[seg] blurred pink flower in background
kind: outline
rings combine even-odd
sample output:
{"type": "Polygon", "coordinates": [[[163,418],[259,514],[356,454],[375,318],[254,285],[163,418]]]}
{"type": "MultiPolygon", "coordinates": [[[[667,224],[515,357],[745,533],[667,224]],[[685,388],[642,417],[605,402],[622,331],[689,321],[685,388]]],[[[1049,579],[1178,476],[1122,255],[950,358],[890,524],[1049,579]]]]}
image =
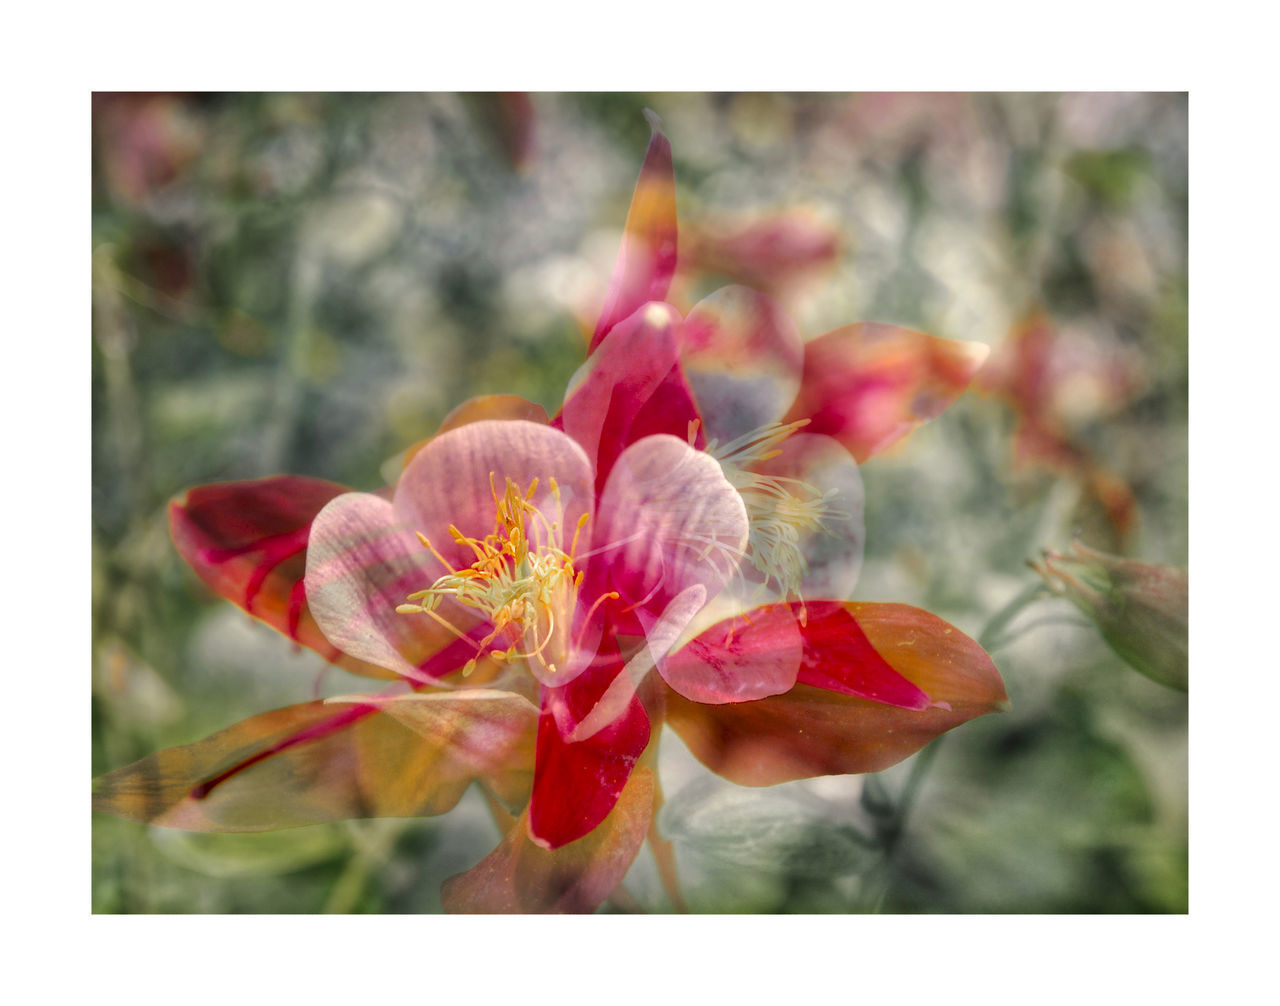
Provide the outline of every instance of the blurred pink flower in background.
{"type": "Polygon", "coordinates": [[[1012,451],[1015,469],[1046,469],[1076,480],[1081,486],[1085,506],[1095,507],[1103,517],[1105,526],[1099,531],[1110,546],[1121,550],[1134,532],[1138,518],[1137,502],[1129,485],[1082,444],[1081,427],[1113,415],[1133,401],[1142,389],[1138,363],[1118,348],[1067,335],[1043,313],[1032,314],[994,356],[977,381],[977,388],[1008,403],[1017,418],[1012,451]]]}
{"type": "Polygon", "coordinates": [[[204,127],[183,95],[160,93],[122,93],[100,92],[94,94],[94,121],[97,133],[97,145],[105,179],[113,197],[126,205],[139,206],[177,179],[194,161],[204,144],[204,127]]]}
{"type": "Polygon", "coordinates": [[[797,291],[819,281],[832,267],[842,253],[842,243],[838,229],[815,212],[799,209],[785,209],[770,213],[760,213],[735,217],[701,216],[682,232],[680,274],[709,274],[749,286],[784,300],[795,296],[797,291]]]}

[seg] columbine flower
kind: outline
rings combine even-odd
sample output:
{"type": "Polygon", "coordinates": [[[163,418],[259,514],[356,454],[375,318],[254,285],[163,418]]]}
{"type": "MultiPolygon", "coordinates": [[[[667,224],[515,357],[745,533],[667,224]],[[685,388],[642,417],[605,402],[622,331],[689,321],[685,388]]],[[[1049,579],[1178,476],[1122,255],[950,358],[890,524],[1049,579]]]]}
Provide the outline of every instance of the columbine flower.
{"type": "Polygon", "coordinates": [[[174,827],[246,832],[360,816],[411,816],[445,812],[476,782],[508,828],[497,850],[445,887],[445,907],[455,910],[592,910],[617,886],[648,835],[668,884],[674,883],[670,854],[651,828],[660,793],[651,770],[657,726],[666,718],[707,766],[732,780],[755,785],[814,775],[878,770],[907,756],[943,731],[1005,704],[1000,676],[979,646],[933,615],[905,606],[845,602],[861,553],[861,492],[856,463],[944,408],[973,373],[978,354],[966,347],[888,326],[851,326],[804,345],[769,298],[735,287],[714,295],[686,316],[663,302],[675,265],[676,228],[669,144],[655,128],[592,351],[555,419],[513,395],[477,399],[455,410],[436,437],[410,450],[393,490],[364,495],[311,479],[286,477],[194,489],[170,508],[175,542],[204,581],[251,613],[354,673],[397,680],[388,692],[305,704],[258,716],[191,746],[167,750],[98,780],[96,808],[174,827]]]}
{"type": "Polygon", "coordinates": [[[1077,521],[1086,520],[1118,550],[1131,538],[1138,522],[1138,504],[1131,488],[1085,445],[1078,429],[1086,422],[1113,414],[1130,403],[1141,389],[1137,365],[1116,346],[1100,346],[1080,337],[1072,338],[1054,326],[1048,316],[1037,311],[1019,324],[979,379],[979,389],[1005,400],[1018,418],[1012,447],[1015,468],[1043,468],[1073,479],[1080,484],[1081,498],[1077,521]]]}
{"type": "MultiPolygon", "coordinates": [[[[734,573],[746,541],[747,521],[742,501],[711,458],[669,435],[646,436],[623,450],[598,495],[594,468],[580,445],[557,429],[527,422],[482,421],[445,433],[424,447],[405,470],[390,501],[368,494],[345,494],[328,503],[313,522],[307,553],[306,596],[321,631],[342,651],[429,687],[448,675],[454,688],[484,687],[520,695],[530,715],[538,707],[537,739],[528,827],[530,839],[549,849],[577,840],[597,826],[611,809],[650,738],[650,722],[636,691],[650,670],[696,682],[701,668],[667,663],[669,651],[689,622],[734,573]]],[[[404,698],[377,704],[395,715],[404,698]]]]}

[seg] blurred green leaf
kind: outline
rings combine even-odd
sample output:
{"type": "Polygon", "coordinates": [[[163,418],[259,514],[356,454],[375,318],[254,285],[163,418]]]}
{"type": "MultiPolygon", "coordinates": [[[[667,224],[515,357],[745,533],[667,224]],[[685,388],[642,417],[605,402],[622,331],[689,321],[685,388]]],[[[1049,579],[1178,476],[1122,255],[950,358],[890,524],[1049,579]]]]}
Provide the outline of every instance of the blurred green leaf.
{"type": "Polygon", "coordinates": [[[869,866],[879,856],[872,839],[850,824],[832,818],[833,807],[815,797],[809,797],[792,784],[763,789],[745,788],[708,778],[686,786],[663,807],[660,816],[660,829],[670,839],[720,861],[755,870],[800,877],[832,877],[857,872],[869,866]]]}
{"type": "Polygon", "coordinates": [[[1108,207],[1118,208],[1128,205],[1141,181],[1150,174],[1150,160],[1143,151],[1134,149],[1118,149],[1102,151],[1080,151],[1070,157],[1065,166],[1066,173],[1090,194],[1108,207]]]}
{"type": "Polygon", "coordinates": [[[163,828],[150,828],[151,841],[164,856],[175,864],[205,876],[218,878],[275,876],[292,872],[345,855],[349,847],[341,830],[329,827],[313,827],[251,835],[229,835],[189,832],[163,828]]]}

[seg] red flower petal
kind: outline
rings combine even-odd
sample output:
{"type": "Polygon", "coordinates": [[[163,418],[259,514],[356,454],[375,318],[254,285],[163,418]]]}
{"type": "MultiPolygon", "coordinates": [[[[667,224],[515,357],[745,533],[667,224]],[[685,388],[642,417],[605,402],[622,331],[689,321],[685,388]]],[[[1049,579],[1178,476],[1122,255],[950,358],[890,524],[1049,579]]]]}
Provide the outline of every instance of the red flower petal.
{"type": "Polygon", "coordinates": [[[137,821],[191,830],[227,832],[253,832],[361,817],[434,815],[451,810],[473,778],[483,778],[497,791],[516,801],[527,786],[529,757],[533,747],[534,709],[526,702],[524,716],[508,704],[491,709],[447,694],[436,700],[434,731],[425,735],[366,704],[312,702],[254,716],[194,744],[167,749],[95,780],[93,809],[137,821]]]}
{"type": "Polygon", "coordinates": [[[622,881],[645,839],[652,818],[655,784],[651,769],[640,767],[631,775],[616,804],[601,824],[584,837],[550,851],[530,840],[525,812],[494,851],[470,871],[447,880],[441,893],[445,911],[480,913],[588,913],[594,911],[622,881]]]}
{"type": "Polygon", "coordinates": [[[171,533],[180,554],[210,588],[295,641],[318,652],[324,658],[358,674],[381,678],[394,677],[389,671],[341,652],[320,632],[309,609],[303,586],[307,540],[314,517],[329,501],[349,490],[330,482],[298,476],[283,476],[249,481],[214,484],[195,488],[169,506],[171,533]]]}
{"type": "Polygon", "coordinates": [[[537,117],[531,96],[524,92],[493,92],[474,95],[469,98],[478,112],[478,123],[493,134],[513,170],[522,173],[529,168],[537,149],[537,117]]]}
{"type": "Polygon", "coordinates": [[[842,442],[860,463],[948,408],[966,388],[989,353],[985,345],[946,340],[893,325],[860,322],[828,333],[806,344],[802,387],[787,419],[812,419],[807,432],[828,435],[842,442]]]}
{"type": "MultiPolygon", "coordinates": [[[[648,435],[667,433],[687,442],[691,423],[700,419],[692,394],[680,368],[678,346],[679,313],[669,305],[654,302],[647,305],[613,329],[570,382],[562,412],[553,424],[579,443],[596,465],[596,489],[602,489],[615,461],[626,447],[648,435]]],[[[694,445],[700,448],[706,444],[699,428],[694,445]]]]}
{"type": "Polygon", "coordinates": [[[907,709],[918,710],[926,709],[932,704],[930,696],[893,668],[874,648],[860,625],[843,603],[830,601],[819,601],[804,606],[804,660],[797,679],[800,683],[907,709]]]}
{"type": "MultiPolygon", "coordinates": [[[[718,774],[744,785],[763,785],[821,775],[879,771],[907,757],[944,732],[972,718],[1008,707],[1002,679],[986,653],[972,640],[932,614],[906,605],[851,603],[843,606],[890,668],[929,696],[934,705],[925,709],[906,708],[802,683],[786,694],[750,702],[712,706],[693,703],[671,692],[667,697],[667,720],[699,759],[718,774]]],[[[853,688],[858,675],[838,672],[837,663],[862,644],[843,632],[835,614],[811,604],[802,678],[809,675],[829,686],[834,682],[853,688]]]]}
{"type": "Polygon", "coordinates": [[[529,837],[545,848],[556,849],[580,838],[597,827],[615,805],[637,759],[649,744],[650,720],[639,698],[633,694],[624,712],[583,741],[570,742],[567,738],[575,726],[589,715],[620,671],[620,663],[615,661],[610,665],[587,671],[562,688],[543,688],[542,712],[538,724],[536,765],[528,824],[529,837]]]}
{"type": "Polygon", "coordinates": [[[664,300],[676,267],[677,225],[674,176],[670,144],[662,132],[657,117],[648,112],[652,135],[628,214],[622,243],[600,317],[590,342],[590,351],[594,351],[612,328],[647,302],[664,300]]]}

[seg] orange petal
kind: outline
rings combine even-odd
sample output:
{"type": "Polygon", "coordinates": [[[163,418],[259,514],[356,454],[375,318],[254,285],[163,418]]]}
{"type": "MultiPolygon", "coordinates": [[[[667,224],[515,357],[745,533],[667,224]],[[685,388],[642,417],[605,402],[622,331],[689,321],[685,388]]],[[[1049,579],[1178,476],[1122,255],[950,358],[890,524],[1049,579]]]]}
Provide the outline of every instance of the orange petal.
{"type": "Polygon", "coordinates": [[[474,688],[448,692],[420,692],[370,700],[380,711],[407,726],[446,757],[451,767],[465,776],[484,779],[488,789],[508,809],[517,809],[529,801],[534,757],[535,724],[539,714],[537,707],[525,697],[512,692],[474,688]]]}
{"type": "Polygon", "coordinates": [[[614,326],[647,302],[664,300],[676,267],[677,225],[674,176],[670,143],[662,132],[656,116],[647,112],[652,129],[651,139],[628,213],[622,243],[601,314],[590,343],[590,350],[594,351],[604,337],[614,326]]]}
{"type": "Polygon", "coordinates": [[[441,893],[447,912],[492,913],[588,913],[594,911],[621,882],[642,845],[652,817],[655,786],[652,770],[637,766],[619,797],[617,805],[598,827],[580,839],[553,850],[542,849],[528,837],[527,810],[495,850],[470,871],[447,880],[441,893]]]}
{"type": "Polygon", "coordinates": [[[918,711],[807,685],[798,685],[785,694],[750,702],[715,706],[694,704],[671,692],[667,697],[667,720],[701,761],[718,774],[743,785],[765,785],[812,776],[879,771],[907,757],[941,734],[974,717],[1005,708],[1008,701],[998,671],[978,644],[938,617],[917,608],[898,604],[850,603],[845,605],[871,644],[892,669],[928,695],[933,705],[918,711]]]}
{"type": "Polygon", "coordinates": [[[194,744],[166,749],[95,780],[93,810],[141,822],[190,830],[222,832],[254,832],[354,818],[435,815],[451,810],[473,778],[481,777],[506,798],[518,800],[530,785],[536,710],[525,701],[526,709],[461,704],[453,694],[441,693],[430,737],[365,703],[310,702],[255,716],[194,744]]]}

